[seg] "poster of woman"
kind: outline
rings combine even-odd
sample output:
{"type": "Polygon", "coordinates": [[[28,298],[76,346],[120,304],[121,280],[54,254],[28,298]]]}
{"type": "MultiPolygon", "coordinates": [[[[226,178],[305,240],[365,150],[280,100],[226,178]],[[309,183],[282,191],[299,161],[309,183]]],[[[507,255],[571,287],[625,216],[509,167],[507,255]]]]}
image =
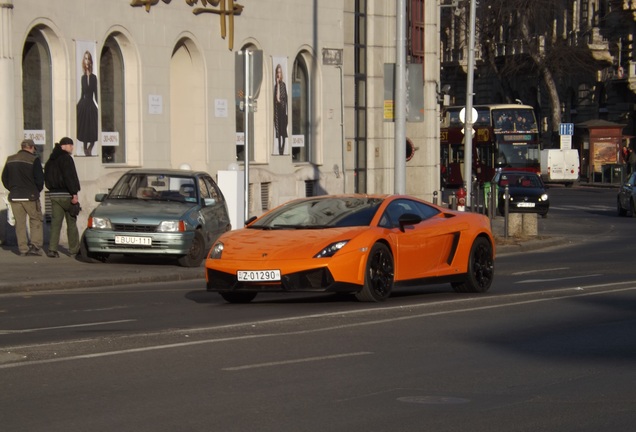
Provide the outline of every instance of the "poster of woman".
{"type": "Polygon", "coordinates": [[[274,74],[273,78],[274,92],[273,96],[274,102],[274,133],[275,131],[273,155],[289,155],[288,136],[288,97],[286,84],[287,78],[287,57],[273,57],[273,68],[274,74]]]}
{"type": "Polygon", "coordinates": [[[76,139],[83,144],[76,146],[76,154],[82,156],[96,156],[96,150],[94,147],[98,140],[98,82],[97,77],[94,72],[97,67],[95,60],[96,58],[96,42],[76,41],[76,51],[78,68],[77,91],[79,98],[77,103],[76,120],[76,139]]]}

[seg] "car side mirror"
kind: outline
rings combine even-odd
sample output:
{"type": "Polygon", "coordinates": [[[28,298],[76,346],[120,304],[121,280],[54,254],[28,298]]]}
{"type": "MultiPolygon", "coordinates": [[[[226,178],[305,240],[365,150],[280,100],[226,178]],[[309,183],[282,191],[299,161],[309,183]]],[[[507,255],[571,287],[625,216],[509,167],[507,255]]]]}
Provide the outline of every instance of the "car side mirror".
{"type": "Polygon", "coordinates": [[[108,194],[103,193],[99,193],[95,195],[95,200],[96,202],[100,202],[104,201],[104,200],[107,195],[108,194]]]}
{"type": "Polygon", "coordinates": [[[399,226],[401,231],[404,232],[405,230],[405,226],[412,226],[417,224],[421,222],[422,218],[418,215],[410,213],[405,213],[400,216],[398,220],[399,226]]]}
{"type": "Polygon", "coordinates": [[[216,203],[216,199],[214,198],[204,198],[204,202],[205,206],[214,206],[216,203]]]}

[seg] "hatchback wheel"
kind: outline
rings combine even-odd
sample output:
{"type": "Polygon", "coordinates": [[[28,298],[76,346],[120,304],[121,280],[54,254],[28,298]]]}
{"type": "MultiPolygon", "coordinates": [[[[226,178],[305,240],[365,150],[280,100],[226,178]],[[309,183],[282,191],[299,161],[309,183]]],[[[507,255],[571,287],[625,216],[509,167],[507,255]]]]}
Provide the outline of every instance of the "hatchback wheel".
{"type": "Polygon", "coordinates": [[[206,252],[205,245],[205,240],[200,230],[196,230],[190,249],[187,255],[178,258],[178,265],[185,267],[196,267],[200,266],[202,262],[205,257],[206,252]]]}
{"type": "Polygon", "coordinates": [[[620,200],[620,198],[617,198],[617,212],[619,216],[626,216],[627,212],[624,208],[623,210],[620,200]]]}

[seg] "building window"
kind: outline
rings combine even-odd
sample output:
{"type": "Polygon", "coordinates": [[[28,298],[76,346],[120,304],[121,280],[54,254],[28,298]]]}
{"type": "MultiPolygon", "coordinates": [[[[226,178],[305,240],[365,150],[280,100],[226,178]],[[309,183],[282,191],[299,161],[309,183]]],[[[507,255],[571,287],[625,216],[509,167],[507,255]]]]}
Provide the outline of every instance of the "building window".
{"type": "Polygon", "coordinates": [[[53,144],[52,107],[52,80],[51,57],[48,45],[41,32],[34,29],[27,37],[22,55],[22,88],[23,110],[23,130],[28,131],[44,131],[45,144],[37,144],[38,152],[42,161],[46,161],[51,153],[53,144]]]}
{"type": "Polygon", "coordinates": [[[310,162],[312,152],[310,126],[310,106],[309,87],[310,89],[308,68],[302,53],[294,62],[292,76],[292,156],[293,162],[310,162]]]}
{"type": "Polygon", "coordinates": [[[101,114],[102,132],[111,139],[102,143],[102,163],[126,163],[125,104],[125,94],[124,63],[122,53],[116,40],[111,36],[106,41],[102,50],[100,58],[100,97],[101,103],[100,110],[101,114]]]}
{"type": "Polygon", "coordinates": [[[423,63],[425,51],[424,42],[424,0],[411,0],[408,4],[409,31],[410,36],[409,45],[409,55],[410,53],[412,63],[423,63]]]}

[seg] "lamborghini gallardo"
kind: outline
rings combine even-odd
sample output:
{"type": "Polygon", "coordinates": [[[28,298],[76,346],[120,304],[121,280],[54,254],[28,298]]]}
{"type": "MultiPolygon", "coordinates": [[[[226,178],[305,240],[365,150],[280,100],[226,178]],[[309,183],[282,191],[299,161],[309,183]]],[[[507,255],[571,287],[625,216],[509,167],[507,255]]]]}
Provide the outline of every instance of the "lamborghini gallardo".
{"type": "Polygon", "coordinates": [[[244,228],[224,233],[213,245],[205,261],[207,291],[219,293],[229,303],[248,303],[260,292],[329,292],[354,294],[359,301],[376,302],[384,301],[398,287],[447,282],[458,293],[483,293],[489,289],[494,277],[495,247],[489,221],[485,216],[475,213],[453,211],[410,196],[398,195],[336,195],[304,198],[288,202],[247,223],[244,228]]]}

